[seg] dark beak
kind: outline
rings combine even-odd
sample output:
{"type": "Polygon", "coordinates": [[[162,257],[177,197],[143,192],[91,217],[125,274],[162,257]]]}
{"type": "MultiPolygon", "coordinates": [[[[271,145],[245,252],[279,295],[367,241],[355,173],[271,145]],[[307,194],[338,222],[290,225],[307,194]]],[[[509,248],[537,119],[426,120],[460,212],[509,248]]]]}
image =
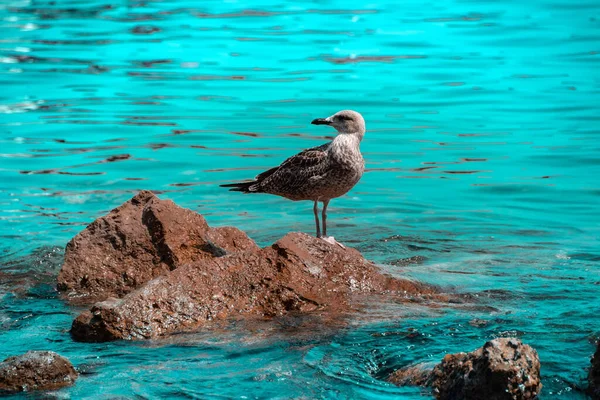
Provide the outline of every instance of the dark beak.
{"type": "Polygon", "coordinates": [[[311,124],[318,125],[329,125],[331,124],[327,119],[323,118],[317,118],[312,121],[311,124]]]}

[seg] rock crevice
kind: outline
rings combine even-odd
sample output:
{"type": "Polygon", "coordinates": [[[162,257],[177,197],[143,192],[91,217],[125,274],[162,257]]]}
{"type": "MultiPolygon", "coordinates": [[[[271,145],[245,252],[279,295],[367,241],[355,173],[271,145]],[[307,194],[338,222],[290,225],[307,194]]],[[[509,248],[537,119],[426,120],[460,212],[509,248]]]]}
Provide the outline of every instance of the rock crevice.
{"type": "Polygon", "coordinates": [[[241,231],[235,228],[229,228],[225,231],[221,228],[210,228],[202,216],[190,210],[179,207],[170,201],[161,200],[148,191],[142,191],[127,202],[111,211],[107,215],[97,219],[67,244],[64,263],[58,277],[58,290],[67,294],[67,300],[77,303],[89,303],[111,297],[121,297],[153,279],[184,264],[206,258],[211,258],[233,252],[253,249],[258,250],[256,244],[241,231]]]}

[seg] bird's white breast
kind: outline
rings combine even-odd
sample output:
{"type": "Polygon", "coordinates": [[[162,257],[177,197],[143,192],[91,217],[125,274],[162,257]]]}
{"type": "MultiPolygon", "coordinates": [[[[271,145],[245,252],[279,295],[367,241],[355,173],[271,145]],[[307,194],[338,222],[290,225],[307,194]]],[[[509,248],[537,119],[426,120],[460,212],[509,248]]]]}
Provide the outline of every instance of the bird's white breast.
{"type": "Polygon", "coordinates": [[[350,134],[338,134],[331,143],[329,150],[330,155],[334,161],[342,166],[354,169],[360,166],[360,170],[364,168],[364,163],[360,149],[360,141],[357,136],[350,134]]]}

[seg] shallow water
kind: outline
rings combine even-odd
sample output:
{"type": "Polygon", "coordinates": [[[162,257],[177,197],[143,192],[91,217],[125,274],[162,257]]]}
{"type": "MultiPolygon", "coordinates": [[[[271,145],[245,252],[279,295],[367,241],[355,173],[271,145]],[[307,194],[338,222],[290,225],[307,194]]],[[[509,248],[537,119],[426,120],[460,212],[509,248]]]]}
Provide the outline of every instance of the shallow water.
{"type": "Polygon", "coordinates": [[[583,384],[594,341],[600,334],[600,214],[600,4],[596,1],[473,2],[469,1],[360,3],[356,2],[234,2],[150,1],[106,2],[5,0],[0,5],[0,247],[1,278],[0,291],[0,358],[34,349],[52,349],[68,357],[85,372],[74,387],[55,392],[59,398],[305,398],[348,399],[424,398],[417,388],[396,388],[380,380],[390,371],[408,363],[440,360],[446,352],[473,350],[495,336],[517,336],[540,351],[544,387],[541,398],[584,398],[576,388],[583,384]],[[374,305],[339,328],[315,330],[314,325],[299,317],[214,330],[148,343],[81,344],[72,342],[67,331],[78,310],[64,305],[52,290],[65,243],[89,222],[131,197],[139,189],[149,189],[205,215],[212,226],[235,224],[264,246],[291,230],[313,232],[311,204],[262,195],[248,196],[224,191],[218,184],[251,177],[301,149],[323,143],[333,132],[308,123],[344,108],[356,109],[366,117],[368,132],[361,146],[369,169],[355,190],[330,204],[329,230],[339,240],[357,248],[389,272],[440,285],[449,290],[476,294],[481,307],[474,311],[409,309],[399,304],[374,305]],[[420,262],[407,265],[397,260],[420,255],[420,262]],[[480,327],[469,324],[475,317],[488,323],[480,327]]]}

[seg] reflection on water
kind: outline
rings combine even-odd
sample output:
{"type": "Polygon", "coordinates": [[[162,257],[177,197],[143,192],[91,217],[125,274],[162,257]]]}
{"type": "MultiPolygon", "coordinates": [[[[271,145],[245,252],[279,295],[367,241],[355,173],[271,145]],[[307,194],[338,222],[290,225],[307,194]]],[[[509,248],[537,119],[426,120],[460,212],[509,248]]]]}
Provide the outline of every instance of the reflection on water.
{"type": "Polygon", "coordinates": [[[540,351],[544,380],[543,398],[583,398],[574,388],[580,385],[600,320],[599,186],[600,100],[600,5],[595,2],[464,2],[453,0],[434,3],[254,2],[129,1],[125,3],[9,0],[0,5],[0,200],[0,321],[3,357],[35,347],[63,352],[87,371],[75,387],[64,391],[75,397],[90,396],[102,387],[105,396],[180,397],[238,397],[250,393],[257,397],[358,398],[420,398],[419,389],[395,388],[377,380],[394,368],[409,363],[440,359],[446,351],[471,350],[495,336],[517,335],[540,351]],[[351,194],[331,202],[329,223],[337,239],[358,248],[390,271],[472,294],[490,308],[435,311],[435,316],[397,306],[372,307],[373,319],[357,317],[345,329],[315,337],[271,332],[271,325],[179,338],[172,343],[85,345],[72,343],[65,331],[76,311],[62,305],[50,288],[61,258],[50,255],[90,222],[143,187],[204,214],[212,225],[236,224],[264,246],[290,230],[313,231],[309,205],[267,196],[244,196],[224,191],[217,184],[246,178],[278,163],[298,150],[323,143],[334,134],[309,126],[311,120],[344,108],[356,109],[366,117],[368,132],[362,144],[368,171],[351,194]]]}

